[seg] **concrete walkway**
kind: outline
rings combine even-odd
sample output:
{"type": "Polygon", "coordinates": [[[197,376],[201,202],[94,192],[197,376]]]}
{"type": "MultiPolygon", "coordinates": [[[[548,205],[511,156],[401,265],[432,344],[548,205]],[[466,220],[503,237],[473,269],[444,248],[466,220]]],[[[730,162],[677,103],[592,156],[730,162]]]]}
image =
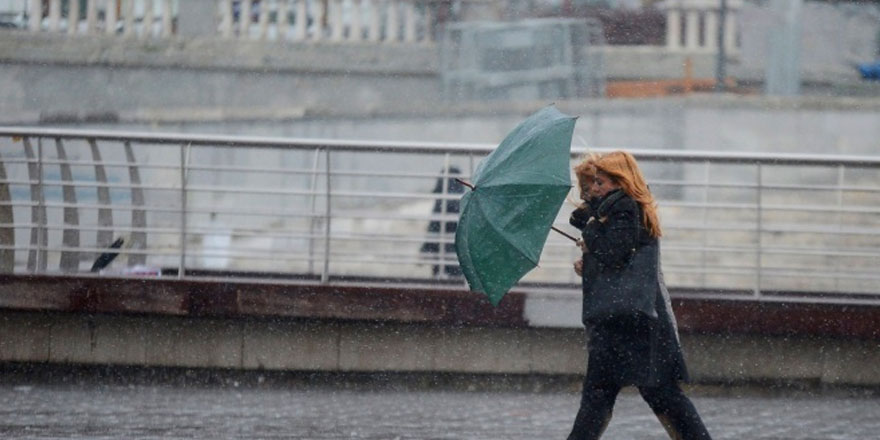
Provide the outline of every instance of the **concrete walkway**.
{"type": "MultiPolygon", "coordinates": [[[[358,390],[321,387],[215,386],[178,387],[169,385],[111,385],[81,384],[28,385],[5,383],[0,386],[0,437],[22,439],[234,439],[484,439],[564,439],[577,408],[578,394],[571,392],[518,392],[358,390]]],[[[876,438],[880,429],[880,398],[836,393],[763,396],[753,392],[743,394],[734,389],[692,391],[692,397],[715,439],[843,439],[876,438]]],[[[614,418],[603,439],[665,439],[666,433],[634,390],[625,390],[618,400],[614,418]]]]}

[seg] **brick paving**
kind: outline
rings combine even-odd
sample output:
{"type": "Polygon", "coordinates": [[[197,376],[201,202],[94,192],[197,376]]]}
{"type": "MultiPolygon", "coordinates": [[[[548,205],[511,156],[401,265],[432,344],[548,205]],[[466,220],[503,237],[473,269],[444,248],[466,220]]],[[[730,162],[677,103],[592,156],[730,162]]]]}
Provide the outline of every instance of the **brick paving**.
{"type": "MultiPolygon", "coordinates": [[[[0,438],[21,439],[318,439],[564,439],[578,405],[578,394],[571,392],[453,391],[423,390],[368,390],[303,387],[127,385],[64,384],[24,385],[0,383],[0,438]]],[[[776,396],[698,391],[690,394],[715,439],[794,439],[803,440],[880,438],[880,397],[860,397],[850,393],[813,395],[803,392],[796,395],[776,396]]],[[[663,439],[668,437],[635,390],[625,390],[618,400],[614,417],[604,439],[663,439]]]]}

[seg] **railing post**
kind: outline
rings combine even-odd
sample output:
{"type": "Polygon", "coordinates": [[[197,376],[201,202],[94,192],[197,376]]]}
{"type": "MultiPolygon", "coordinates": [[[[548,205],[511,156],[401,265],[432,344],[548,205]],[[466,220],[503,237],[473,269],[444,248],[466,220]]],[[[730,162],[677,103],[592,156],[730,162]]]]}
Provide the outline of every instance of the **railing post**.
{"type": "Polygon", "coordinates": [[[186,262],[187,224],[187,174],[186,172],[187,160],[190,144],[185,145],[181,144],[180,151],[180,182],[181,186],[180,203],[181,207],[180,230],[180,256],[178,270],[178,279],[184,278],[186,262]]]}
{"type": "Polygon", "coordinates": [[[38,206],[39,218],[38,222],[37,237],[36,270],[37,273],[45,272],[48,266],[47,255],[48,250],[47,223],[47,216],[45,198],[43,152],[42,138],[38,138],[38,143],[37,147],[38,151],[37,156],[38,160],[37,169],[39,197],[38,206]]]}
{"type": "Polygon", "coordinates": [[[312,193],[312,200],[309,218],[310,218],[309,233],[309,248],[308,269],[308,273],[311,274],[314,272],[314,265],[315,221],[317,214],[317,191],[318,177],[319,173],[318,168],[321,149],[316,149],[315,151],[312,170],[312,177],[310,186],[312,193]]]}
{"type": "Polygon", "coordinates": [[[444,155],[444,163],[441,175],[442,180],[440,197],[441,205],[440,215],[441,217],[440,221],[438,244],[438,268],[439,266],[438,277],[441,279],[446,279],[446,251],[445,253],[447,234],[446,228],[447,222],[446,218],[447,212],[447,202],[449,174],[450,158],[449,152],[444,155]]]}
{"type": "Polygon", "coordinates": [[[325,242],[323,268],[321,275],[321,282],[325,284],[329,282],[329,278],[331,227],[331,153],[330,148],[327,148],[325,157],[326,163],[326,192],[325,223],[325,231],[324,240],[325,242]]]}
{"type": "MultiPolygon", "coordinates": [[[[837,231],[840,232],[843,230],[843,187],[845,179],[845,166],[842,164],[838,165],[837,186],[837,231]]],[[[832,257],[832,261],[834,261],[834,265],[835,273],[839,273],[842,258],[832,257]]],[[[834,280],[835,289],[839,289],[840,282],[840,278],[838,275],[834,280]]]]}
{"type": "Polygon", "coordinates": [[[704,288],[707,287],[707,254],[706,249],[708,241],[707,221],[708,213],[709,187],[711,172],[710,171],[711,162],[706,160],[705,165],[704,183],[703,200],[703,205],[701,221],[702,235],[701,264],[701,283],[704,288]]]}
{"type": "Polygon", "coordinates": [[[756,263],[755,284],[754,297],[761,297],[762,281],[762,247],[763,211],[762,207],[763,201],[763,192],[762,163],[757,163],[757,178],[756,229],[756,263]]]}

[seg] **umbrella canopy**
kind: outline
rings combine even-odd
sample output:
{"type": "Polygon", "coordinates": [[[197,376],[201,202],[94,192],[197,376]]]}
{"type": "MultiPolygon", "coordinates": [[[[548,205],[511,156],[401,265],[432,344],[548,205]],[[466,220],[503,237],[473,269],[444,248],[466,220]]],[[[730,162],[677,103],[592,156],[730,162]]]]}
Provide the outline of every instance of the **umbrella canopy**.
{"type": "Polygon", "coordinates": [[[553,222],[571,186],[569,170],[571,138],[576,118],[563,114],[554,107],[549,106],[533,114],[517,126],[492,153],[480,162],[472,178],[472,189],[462,197],[460,217],[455,239],[456,251],[462,271],[472,291],[485,293],[496,307],[507,292],[519,279],[536,266],[553,222]]]}

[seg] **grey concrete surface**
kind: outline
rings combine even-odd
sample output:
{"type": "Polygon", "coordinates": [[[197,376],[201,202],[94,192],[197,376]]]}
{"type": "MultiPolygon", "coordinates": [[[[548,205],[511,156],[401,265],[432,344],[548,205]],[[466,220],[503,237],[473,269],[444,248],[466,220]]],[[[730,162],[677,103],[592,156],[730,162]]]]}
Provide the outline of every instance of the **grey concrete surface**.
{"type": "MultiPolygon", "coordinates": [[[[564,439],[579,405],[576,391],[547,393],[377,389],[365,390],[336,388],[236,386],[175,387],[167,385],[73,385],[0,384],[0,437],[20,439],[307,439],[523,439],[564,439]]],[[[875,438],[880,430],[880,398],[826,395],[762,395],[732,391],[723,394],[691,392],[691,397],[715,439],[795,440],[875,438]]],[[[667,439],[662,427],[636,392],[628,389],[618,398],[614,417],[603,439],[612,440],[667,439]]]]}

